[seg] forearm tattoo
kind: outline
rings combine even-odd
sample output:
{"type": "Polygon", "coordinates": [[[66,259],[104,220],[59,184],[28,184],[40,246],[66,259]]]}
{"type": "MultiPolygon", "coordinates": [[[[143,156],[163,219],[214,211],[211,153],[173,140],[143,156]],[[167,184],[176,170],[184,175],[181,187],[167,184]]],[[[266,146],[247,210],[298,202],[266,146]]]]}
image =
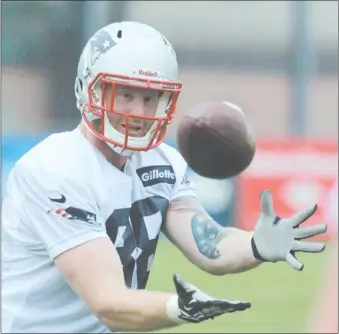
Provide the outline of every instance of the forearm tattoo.
{"type": "Polygon", "coordinates": [[[220,227],[210,218],[205,216],[200,213],[196,213],[192,218],[191,223],[192,232],[198,248],[201,254],[210,259],[216,259],[220,257],[220,252],[217,246],[221,240],[225,236],[220,227]]]}
{"type": "Polygon", "coordinates": [[[180,206],[174,209],[176,211],[186,212],[190,212],[194,213],[191,219],[191,227],[193,236],[197,246],[201,254],[210,259],[216,259],[220,257],[220,252],[218,248],[218,245],[222,239],[226,236],[225,230],[220,226],[212,219],[208,216],[206,212],[197,208],[197,201],[190,199],[182,202],[180,206]]]}

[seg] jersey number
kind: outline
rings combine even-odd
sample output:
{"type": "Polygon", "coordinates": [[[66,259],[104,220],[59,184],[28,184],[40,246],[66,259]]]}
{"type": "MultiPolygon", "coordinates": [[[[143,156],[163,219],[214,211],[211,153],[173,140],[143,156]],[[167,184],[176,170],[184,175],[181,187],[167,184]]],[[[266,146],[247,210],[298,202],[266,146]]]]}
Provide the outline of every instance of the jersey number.
{"type": "Polygon", "coordinates": [[[165,217],[169,203],[168,199],[158,196],[153,196],[134,202],[130,208],[118,209],[113,212],[106,222],[106,231],[112,241],[115,245],[123,265],[126,286],[141,289],[145,288],[148,279],[150,266],[154,256],[159,236],[161,225],[165,217]]]}

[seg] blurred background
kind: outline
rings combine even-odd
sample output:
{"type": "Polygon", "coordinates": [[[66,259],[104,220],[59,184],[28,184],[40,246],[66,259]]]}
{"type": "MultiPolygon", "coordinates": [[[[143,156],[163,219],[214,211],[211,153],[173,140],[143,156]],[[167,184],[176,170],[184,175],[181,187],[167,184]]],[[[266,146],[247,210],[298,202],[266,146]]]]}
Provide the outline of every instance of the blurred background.
{"type": "MultiPolygon", "coordinates": [[[[80,54],[89,37],[99,28],[114,21],[133,20],[152,25],[168,38],[176,50],[184,89],[179,101],[175,120],[171,126],[167,140],[169,144],[176,146],[175,133],[182,114],[192,105],[208,100],[228,100],[240,106],[254,125],[257,139],[257,152],[251,167],[235,179],[220,181],[209,180],[189,172],[196,185],[197,194],[209,213],[221,224],[251,229],[258,215],[260,189],[267,188],[272,191],[276,210],[283,216],[317,202],[320,207],[313,221],[326,221],[330,227],[325,240],[333,244],[337,237],[337,202],[331,194],[338,194],[338,1],[65,1],[1,1],[2,32],[1,36],[2,80],[1,94],[2,136],[2,196],[5,191],[6,178],[15,161],[38,142],[53,132],[73,129],[80,122],[80,114],[76,106],[73,86],[80,54]]],[[[172,291],[171,274],[177,272],[218,297],[252,300],[252,310],[240,315],[230,315],[205,324],[179,327],[180,332],[306,332],[312,327],[314,298],[326,287],[323,283],[326,269],[326,254],[302,258],[306,263],[305,273],[295,273],[284,265],[266,265],[253,272],[227,277],[217,278],[202,273],[184,260],[165,240],[160,245],[149,287],[172,291]],[[161,263],[172,263],[164,268],[161,263]]]]}

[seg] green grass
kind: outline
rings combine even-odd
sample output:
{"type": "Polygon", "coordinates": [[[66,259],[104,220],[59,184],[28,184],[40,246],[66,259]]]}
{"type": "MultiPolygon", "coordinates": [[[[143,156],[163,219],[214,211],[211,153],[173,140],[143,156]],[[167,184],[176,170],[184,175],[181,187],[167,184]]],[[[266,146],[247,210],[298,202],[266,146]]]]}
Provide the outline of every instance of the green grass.
{"type": "Polygon", "coordinates": [[[265,264],[249,272],[221,277],[217,277],[203,272],[186,260],[176,248],[166,241],[161,241],[159,246],[147,288],[153,290],[173,292],[174,288],[172,281],[173,272],[181,275],[188,281],[215,297],[249,301],[252,303],[252,307],[244,312],[220,316],[214,320],[210,320],[199,324],[188,324],[161,331],[159,333],[179,332],[184,333],[204,333],[208,332],[219,333],[287,333],[291,332],[296,333],[306,332],[309,311],[320,283],[324,259],[324,254],[311,255],[307,254],[299,255],[300,259],[306,264],[303,272],[296,272],[285,263],[271,264],[265,264]]]}

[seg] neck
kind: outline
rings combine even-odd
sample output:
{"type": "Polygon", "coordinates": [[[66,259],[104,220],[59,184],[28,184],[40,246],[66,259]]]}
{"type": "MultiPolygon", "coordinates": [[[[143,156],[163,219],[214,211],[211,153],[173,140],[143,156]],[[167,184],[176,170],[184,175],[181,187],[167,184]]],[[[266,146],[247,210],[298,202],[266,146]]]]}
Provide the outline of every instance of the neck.
{"type": "Polygon", "coordinates": [[[107,160],[109,162],[117,168],[121,170],[125,164],[128,158],[128,157],[120,155],[112,150],[107,144],[107,143],[97,137],[88,129],[86,125],[82,122],[79,127],[80,131],[84,136],[94,147],[98,149],[101,153],[107,160]]]}

